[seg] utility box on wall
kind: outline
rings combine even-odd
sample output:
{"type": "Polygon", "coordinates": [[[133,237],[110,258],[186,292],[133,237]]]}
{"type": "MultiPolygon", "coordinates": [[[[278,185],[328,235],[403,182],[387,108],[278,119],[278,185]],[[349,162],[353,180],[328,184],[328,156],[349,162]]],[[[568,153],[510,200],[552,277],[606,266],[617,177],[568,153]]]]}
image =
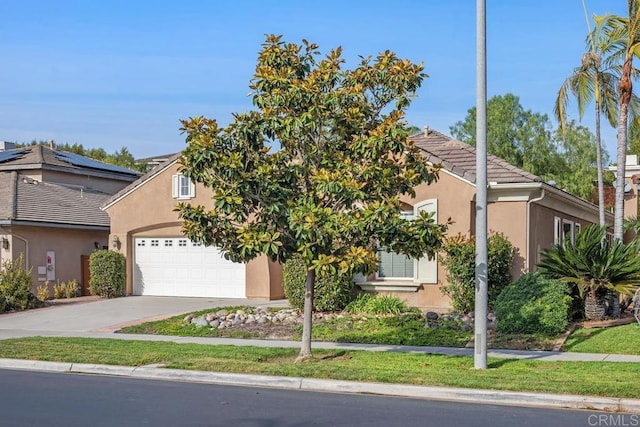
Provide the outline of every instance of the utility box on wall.
{"type": "Polygon", "coordinates": [[[46,266],[46,276],[47,280],[51,281],[55,280],[56,276],[55,269],[55,252],[53,251],[47,251],[46,266]]]}

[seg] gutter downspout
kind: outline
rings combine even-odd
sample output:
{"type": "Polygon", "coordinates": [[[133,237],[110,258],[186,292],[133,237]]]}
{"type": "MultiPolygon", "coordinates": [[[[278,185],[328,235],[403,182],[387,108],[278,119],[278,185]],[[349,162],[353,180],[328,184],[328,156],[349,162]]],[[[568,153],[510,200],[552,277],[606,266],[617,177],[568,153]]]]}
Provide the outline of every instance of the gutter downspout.
{"type": "Polygon", "coordinates": [[[530,245],[530,230],[531,214],[530,212],[532,203],[540,201],[545,198],[545,190],[543,187],[541,190],[541,194],[539,197],[532,199],[527,202],[526,219],[526,243],[527,251],[525,260],[526,264],[526,272],[530,272],[530,254],[531,250],[530,245]]]}

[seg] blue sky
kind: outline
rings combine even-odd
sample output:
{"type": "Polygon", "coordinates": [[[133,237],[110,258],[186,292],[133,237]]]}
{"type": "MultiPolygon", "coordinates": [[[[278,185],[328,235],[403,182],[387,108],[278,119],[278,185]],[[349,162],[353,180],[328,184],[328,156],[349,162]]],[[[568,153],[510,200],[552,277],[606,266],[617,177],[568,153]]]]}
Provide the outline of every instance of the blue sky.
{"type": "MultiPolygon", "coordinates": [[[[388,49],[415,62],[423,62],[428,76],[407,113],[407,121],[420,127],[427,125],[449,135],[449,127],[465,117],[467,110],[475,104],[475,0],[317,1],[182,1],[60,0],[54,1],[2,0],[0,10],[3,22],[0,39],[0,140],[24,142],[41,139],[82,144],[86,147],[102,147],[111,152],[125,146],[138,158],[180,151],[185,146],[178,119],[203,115],[227,125],[233,113],[251,109],[251,100],[247,95],[258,51],[266,33],[282,34],[285,40],[298,43],[303,38],[319,44],[322,53],[341,45],[348,64],[357,64],[358,55],[369,56],[388,49]]],[[[488,76],[488,96],[516,93],[525,108],[551,116],[557,89],[580,61],[585,46],[586,24],[581,0],[487,0],[488,76]]],[[[625,14],[626,1],[585,0],[590,14],[625,14]]],[[[605,147],[614,154],[615,130],[603,127],[605,147]]],[[[592,128],[593,118],[590,113],[582,122],[592,128]]]]}

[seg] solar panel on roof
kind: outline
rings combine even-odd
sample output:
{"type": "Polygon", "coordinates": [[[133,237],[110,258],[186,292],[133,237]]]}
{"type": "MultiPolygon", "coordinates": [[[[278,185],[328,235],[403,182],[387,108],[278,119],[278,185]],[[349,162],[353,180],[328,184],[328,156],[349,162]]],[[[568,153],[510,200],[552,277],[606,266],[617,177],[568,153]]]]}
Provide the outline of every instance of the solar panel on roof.
{"type": "Polygon", "coordinates": [[[1,163],[18,159],[24,156],[24,154],[29,150],[23,149],[12,149],[14,150],[0,151],[0,163],[1,163]]]}
{"type": "Polygon", "coordinates": [[[76,154],[62,151],[54,150],[55,156],[57,159],[71,164],[76,166],[107,171],[111,172],[122,173],[135,176],[139,175],[138,173],[126,168],[114,165],[104,163],[76,154]]]}

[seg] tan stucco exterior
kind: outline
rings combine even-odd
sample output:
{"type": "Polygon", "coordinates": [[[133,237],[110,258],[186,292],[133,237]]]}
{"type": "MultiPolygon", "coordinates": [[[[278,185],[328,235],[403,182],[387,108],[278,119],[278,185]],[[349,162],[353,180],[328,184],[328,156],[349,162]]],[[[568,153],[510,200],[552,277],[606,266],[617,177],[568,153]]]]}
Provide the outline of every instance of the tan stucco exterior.
{"type": "MultiPolygon", "coordinates": [[[[490,184],[488,196],[488,229],[490,233],[503,233],[513,245],[516,251],[511,273],[514,280],[526,272],[535,270],[541,250],[553,244],[556,218],[584,226],[598,221],[597,210],[595,206],[544,183],[531,181],[515,184],[490,184]]],[[[130,190],[112,200],[105,208],[111,218],[111,243],[116,237],[120,243],[119,249],[127,258],[127,294],[133,291],[133,255],[131,245],[135,237],[165,237],[182,236],[180,222],[175,208],[177,201],[171,197],[172,187],[172,176],[178,172],[179,166],[176,162],[140,184],[134,184],[130,190]]],[[[415,197],[405,196],[401,198],[406,207],[415,206],[430,200],[437,200],[437,218],[439,223],[450,221],[447,234],[451,236],[462,235],[469,238],[475,235],[475,185],[468,181],[446,170],[441,170],[438,181],[430,185],[421,185],[415,189],[415,197]]],[[[379,293],[396,295],[416,307],[426,310],[447,311],[450,307],[450,299],[442,293],[441,289],[447,282],[447,272],[442,263],[438,263],[436,283],[417,283],[413,280],[386,280],[369,277],[359,286],[379,293]]],[[[282,268],[262,256],[248,263],[246,269],[246,294],[248,298],[272,299],[283,297],[282,282],[282,268]]],[[[210,202],[211,192],[197,184],[195,197],[188,202],[207,206],[210,202]]]]}
{"type": "MultiPolygon", "coordinates": [[[[34,282],[33,290],[42,285],[47,284],[50,291],[54,284],[71,280],[76,280],[79,284],[83,284],[81,256],[90,254],[99,247],[107,246],[109,231],[63,228],[18,226],[11,227],[0,227],[0,234],[5,235],[8,240],[9,249],[0,249],[0,258],[4,261],[10,259],[17,259],[22,255],[25,263],[25,267],[30,270],[34,282]],[[54,253],[54,264],[47,271],[47,256],[50,251],[54,253]]],[[[83,285],[88,286],[88,282],[83,285]]]]}
{"type": "MultiPolygon", "coordinates": [[[[120,251],[127,258],[127,273],[126,294],[133,294],[133,279],[134,257],[132,242],[135,237],[182,237],[181,222],[175,208],[180,201],[198,205],[209,205],[211,201],[212,191],[200,185],[196,186],[195,197],[187,200],[180,200],[172,198],[172,176],[178,173],[179,166],[176,162],[136,186],[133,190],[122,195],[105,208],[111,219],[111,235],[109,239],[111,249],[120,251]],[[116,238],[120,242],[116,247],[113,242],[116,238]]],[[[271,300],[284,298],[282,283],[282,270],[280,265],[272,262],[265,257],[259,257],[249,262],[246,267],[246,298],[271,300]]]]}

